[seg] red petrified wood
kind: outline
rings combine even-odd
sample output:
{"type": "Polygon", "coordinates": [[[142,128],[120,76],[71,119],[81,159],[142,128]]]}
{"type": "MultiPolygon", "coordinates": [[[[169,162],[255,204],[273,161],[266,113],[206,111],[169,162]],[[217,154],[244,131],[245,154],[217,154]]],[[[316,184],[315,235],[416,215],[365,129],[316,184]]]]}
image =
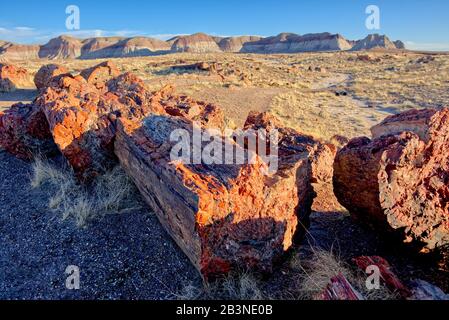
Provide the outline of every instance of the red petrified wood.
{"type": "Polygon", "coordinates": [[[338,152],[334,166],[334,187],[338,200],[359,220],[370,224],[383,230],[396,230],[403,235],[404,242],[414,242],[421,245],[425,251],[431,250],[449,244],[449,108],[440,109],[414,110],[390,117],[380,124],[372,128],[373,140],[366,138],[354,138],[348,145],[338,152]]]}
{"type": "Polygon", "coordinates": [[[115,135],[115,122],[118,117],[141,117],[154,112],[163,112],[163,110],[154,110],[150,103],[151,93],[147,92],[142,81],[131,74],[124,74],[100,86],[98,82],[88,83],[82,76],[64,76],[50,86],[38,97],[37,102],[47,119],[54,141],[73,168],[78,177],[82,180],[89,180],[110,167],[114,164],[113,143],[115,135]]]}
{"type": "Polygon", "coordinates": [[[32,80],[31,76],[26,69],[12,65],[8,64],[4,64],[0,63],[0,92],[10,92],[14,91],[18,89],[27,88],[32,86],[32,80]]]}
{"type": "Polygon", "coordinates": [[[370,256],[362,256],[353,259],[354,263],[364,272],[366,271],[369,266],[375,266],[379,268],[380,276],[381,279],[385,284],[391,292],[396,292],[400,294],[402,298],[409,298],[412,294],[410,290],[405,286],[395,274],[392,269],[389,263],[381,257],[377,256],[368,257],[370,256]]]}
{"type": "Polygon", "coordinates": [[[364,300],[362,295],[352,287],[352,286],[342,273],[332,278],[323,293],[320,294],[317,298],[317,300],[364,300]]]}
{"type": "MultiPolygon", "coordinates": [[[[171,141],[170,136],[174,130],[184,129],[188,137],[192,137],[194,128],[190,119],[168,115],[151,115],[141,122],[120,118],[115,146],[115,151],[121,164],[133,179],[147,202],[155,212],[167,231],[174,239],[205,278],[210,279],[224,275],[239,268],[271,272],[274,264],[292,245],[295,236],[307,222],[312,199],[310,155],[306,147],[282,151],[278,172],[265,176],[266,165],[257,155],[253,164],[193,164],[183,161],[172,161],[170,154],[176,142],[171,141]]],[[[248,159],[249,153],[241,148],[234,140],[227,140],[237,150],[242,150],[248,159]]],[[[185,144],[193,148],[194,142],[189,141],[185,144]]],[[[207,130],[203,127],[198,129],[204,134],[207,130]]],[[[199,122],[207,124],[208,120],[204,118],[199,122]]],[[[203,147],[207,147],[207,143],[203,142],[203,147]]]]}
{"type": "Polygon", "coordinates": [[[333,144],[320,142],[312,137],[300,133],[292,129],[283,127],[280,121],[270,113],[266,112],[262,113],[254,112],[250,112],[243,129],[251,129],[255,130],[264,129],[268,131],[274,129],[278,130],[279,136],[279,151],[281,156],[287,157],[301,150],[307,150],[310,155],[309,160],[311,165],[312,175],[312,183],[316,196],[312,208],[314,211],[327,212],[334,212],[342,209],[334,195],[332,183],[333,171],[333,164],[337,149],[333,144]]]}
{"type": "Polygon", "coordinates": [[[69,73],[67,69],[65,67],[54,64],[48,64],[50,65],[45,65],[40,68],[36,74],[34,78],[34,83],[37,89],[40,90],[45,90],[51,83],[51,81],[57,81],[57,79],[63,75],[68,75],[69,73]]]}
{"type": "Polygon", "coordinates": [[[12,106],[10,109],[0,113],[0,146],[10,153],[24,160],[31,160],[36,155],[48,155],[56,152],[57,148],[53,142],[52,136],[45,116],[41,111],[32,104],[26,104],[19,103],[12,106]]]}

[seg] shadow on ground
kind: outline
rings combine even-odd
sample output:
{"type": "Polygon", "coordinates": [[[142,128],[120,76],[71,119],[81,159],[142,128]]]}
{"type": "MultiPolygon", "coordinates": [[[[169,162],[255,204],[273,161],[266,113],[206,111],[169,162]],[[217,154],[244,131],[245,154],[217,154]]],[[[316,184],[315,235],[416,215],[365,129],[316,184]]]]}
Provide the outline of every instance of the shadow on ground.
{"type": "Polygon", "coordinates": [[[0,151],[0,204],[0,299],[170,299],[187,283],[201,283],[199,276],[188,260],[162,228],[157,219],[148,209],[139,210],[118,215],[109,215],[83,229],[78,229],[70,219],[64,221],[48,209],[48,196],[52,191],[49,186],[34,190],[29,187],[30,165],[0,151]],[[80,267],[80,290],[67,290],[65,286],[66,277],[65,270],[70,264],[80,267]]]}

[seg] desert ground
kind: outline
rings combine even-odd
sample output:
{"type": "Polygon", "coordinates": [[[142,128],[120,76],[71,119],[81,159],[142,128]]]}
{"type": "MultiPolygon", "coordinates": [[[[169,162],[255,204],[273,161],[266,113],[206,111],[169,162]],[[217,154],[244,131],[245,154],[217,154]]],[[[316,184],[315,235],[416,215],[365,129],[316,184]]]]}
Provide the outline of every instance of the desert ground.
{"type": "MultiPolygon", "coordinates": [[[[212,287],[204,288],[199,275],[159,224],[155,216],[138,196],[115,214],[105,215],[80,228],[72,218],[56,215],[47,207],[59,190],[36,176],[36,164],[29,164],[0,151],[1,204],[0,241],[5,248],[0,255],[0,268],[7,271],[0,275],[0,298],[98,298],[165,299],[210,297],[243,298],[310,298],[319,292],[327,275],[340,271],[358,279],[359,275],[350,266],[352,257],[360,255],[380,255],[390,262],[399,276],[406,280],[417,278],[427,280],[447,291],[449,287],[449,266],[442,255],[423,256],[412,252],[354,223],[347,212],[314,212],[308,236],[300,247],[296,248],[271,278],[261,279],[256,275],[245,274],[212,287]],[[67,292],[63,286],[64,268],[70,264],[79,264],[83,273],[85,286],[76,292],[67,292]]],[[[123,71],[130,71],[144,79],[150,89],[157,90],[167,84],[173,84],[179,93],[216,104],[224,110],[228,127],[241,127],[250,111],[269,111],[282,120],[285,125],[326,141],[335,142],[336,135],[351,138],[370,135],[370,128],[390,115],[414,108],[449,106],[449,55],[394,51],[366,52],[309,53],[288,55],[221,54],[175,54],[147,57],[111,59],[123,71]],[[188,68],[200,61],[214,68],[202,70],[188,68]]],[[[32,101],[37,94],[34,87],[0,95],[0,110],[8,108],[12,103],[32,101]]],[[[74,74],[105,60],[58,60],[74,74]]],[[[41,66],[55,61],[36,60],[13,62],[34,74],[41,66]]],[[[372,298],[395,299],[394,295],[382,291],[372,298]]]]}

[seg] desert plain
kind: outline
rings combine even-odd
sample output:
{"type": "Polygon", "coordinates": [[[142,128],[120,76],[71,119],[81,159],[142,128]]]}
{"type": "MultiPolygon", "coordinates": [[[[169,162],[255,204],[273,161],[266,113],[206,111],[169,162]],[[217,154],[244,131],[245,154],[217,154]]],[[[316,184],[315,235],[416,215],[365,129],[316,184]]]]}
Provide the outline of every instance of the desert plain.
{"type": "MultiPolygon", "coordinates": [[[[213,287],[203,288],[202,281],[188,261],[152,215],[147,215],[149,210],[139,198],[120,215],[109,215],[80,229],[73,224],[48,213],[48,200],[56,191],[49,187],[32,189],[29,184],[34,171],[31,165],[16,159],[2,151],[0,171],[2,203],[7,205],[0,210],[23,220],[23,225],[13,227],[5,220],[0,220],[0,228],[14,228],[14,234],[2,234],[3,240],[22,244],[23,253],[29,253],[30,259],[25,263],[30,273],[18,274],[12,269],[0,276],[9,279],[24,277],[17,287],[1,288],[12,297],[47,298],[73,297],[88,298],[195,298],[199,297],[226,298],[311,298],[320,292],[330,273],[347,272],[352,257],[363,255],[378,255],[387,259],[400,277],[407,279],[420,278],[437,285],[447,291],[449,287],[449,276],[446,257],[440,255],[423,257],[389,241],[378,234],[353,222],[344,208],[337,212],[313,211],[312,222],[303,246],[294,250],[270,279],[259,279],[257,275],[244,274],[213,287]],[[84,291],[67,293],[57,285],[63,275],[57,264],[73,259],[87,266],[85,277],[90,283],[84,291]],[[49,277],[55,289],[50,293],[42,283],[49,277]],[[44,269],[38,279],[32,278],[32,271],[44,269]],[[44,260],[46,266],[36,265],[44,260]],[[27,284],[36,290],[27,290],[27,284]],[[125,227],[117,229],[117,223],[125,227]]],[[[449,54],[390,50],[377,50],[367,52],[333,52],[292,54],[182,53],[155,56],[89,60],[67,59],[60,61],[39,59],[13,62],[34,75],[44,64],[55,63],[63,65],[73,74],[107,60],[112,62],[123,72],[131,72],[143,79],[150,90],[156,91],[169,84],[175,87],[177,93],[202,101],[210,102],[222,108],[229,128],[242,127],[250,111],[269,112],[278,117],[284,125],[327,142],[338,144],[347,139],[371,135],[370,128],[389,116],[413,109],[438,108],[449,105],[449,54]]],[[[15,103],[32,101],[39,92],[31,86],[7,93],[0,93],[0,110],[5,110],[15,103]]],[[[12,246],[5,254],[11,261],[24,259],[12,246]]],[[[371,298],[396,299],[395,295],[381,290],[371,298]]],[[[350,272],[344,276],[358,279],[358,275],[350,272]]],[[[0,281],[4,284],[15,281],[0,281]]]]}

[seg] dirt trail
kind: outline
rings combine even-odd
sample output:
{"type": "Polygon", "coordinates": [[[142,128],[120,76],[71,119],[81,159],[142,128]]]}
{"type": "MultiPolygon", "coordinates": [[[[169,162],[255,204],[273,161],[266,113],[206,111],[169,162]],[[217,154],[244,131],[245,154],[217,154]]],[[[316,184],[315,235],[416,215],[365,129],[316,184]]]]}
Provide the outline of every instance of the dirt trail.
{"type": "Polygon", "coordinates": [[[370,128],[380,122],[386,117],[394,113],[394,110],[377,105],[373,106],[365,101],[359,99],[351,92],[352,80],[351,75],[335,73],[329,73],[328,76],[324,77],[307,89],[299,89],[293,90],[286,94],[281,94],[274,98],[269,110],[283,120],[286,125],[308,134],[327,140],[336,135],[341,135],[351,138],[362,136],[370,136],[370,128]]]}
{"type": "Polygon", "coordinates": [[[330,104],[328,107],[330,111],[337,114],[342,117],[346,116],[351,117],[357,117],[365,119],[371,127],[379,123],[379,121],[388,116],[394,114],[391,109],[385,108],[381,106],[371,106],[365,101],[360,99],[348,92],[351,86],[352,76],[348,74],[335,74],[325,79],[316,84],[313,89],[316,90],[341,91],[346,93],[348,95],[339,95],[337,99],[335,99],[335,103],[330,104]],[[341,108],[342,104],[350,108],[341,108]]]}

